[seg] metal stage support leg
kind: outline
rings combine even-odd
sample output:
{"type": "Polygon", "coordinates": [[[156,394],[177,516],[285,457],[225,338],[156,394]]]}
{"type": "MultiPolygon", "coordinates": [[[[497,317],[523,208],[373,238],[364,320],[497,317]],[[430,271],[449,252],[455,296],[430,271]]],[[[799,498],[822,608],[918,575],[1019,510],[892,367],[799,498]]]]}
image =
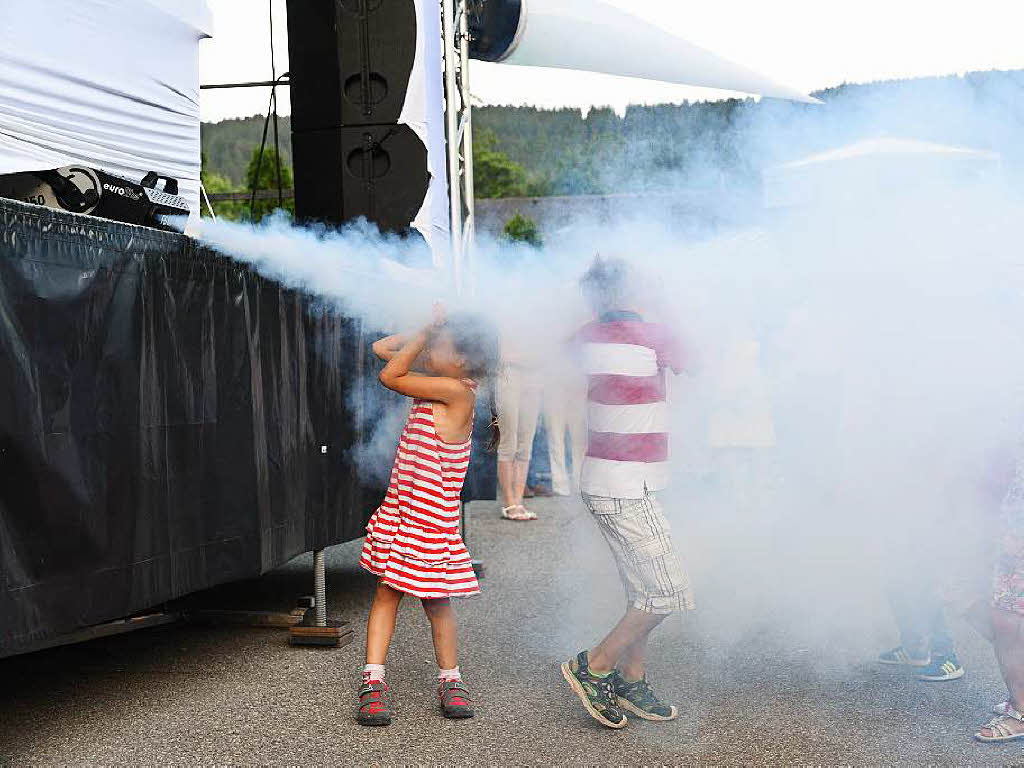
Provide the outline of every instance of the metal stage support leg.
{"type": "Polygon", "coordinates": [[[196,609],[182,608],[182,615],[193,622],[218,626],[240,626],[274,628],[288,628],[290,644],[338,647],[346,644],[352,640],[352,630],[346,627],[344,622],[330,621],[327,616],[326,577],[324,550],[314,550],[313,596],[300,597],[295,608],[289,612],[253,610],[196,609]]]}
{"type": "Polygon", "coordinates": [[[315,611],[316,627],[327,627],[326,599],[326,579],[324,555],[324,550],[316,550],[314,553],[314,579],[315,611]]]}
{"type": "Polygon", "coordinates": [[[289,640],[292,645],[320,646],[335,647],[345,645],[352,640],[352,630],[346,626],[346,622],[341,622],[329,620],[327,614],[326,581],[324,550],[314,550],[313,557],[314,596],[312,608],[306,611],[302,622],[289,628],[289,640]]]}

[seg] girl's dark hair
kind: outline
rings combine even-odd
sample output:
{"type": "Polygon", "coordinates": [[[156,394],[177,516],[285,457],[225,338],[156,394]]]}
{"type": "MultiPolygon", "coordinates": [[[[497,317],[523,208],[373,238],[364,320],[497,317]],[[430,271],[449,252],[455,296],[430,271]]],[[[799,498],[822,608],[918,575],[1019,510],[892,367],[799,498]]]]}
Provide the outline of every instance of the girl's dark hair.
{"type": "Polygon", "coordinates": [[[488,430],[488,439],[485,447],[486,453],[496,453],[500,443],[501,435],[496,404],[497,398],[497,387],[496,382],[492,379],[489,393],[490,401],[490,408],[488,430]]]}
{"type": "Polygon", "coordinates": [[[466,360],[466,372],[471,378],[489,380],[490,419],[488,440],[486,450],[490,453],[496,452],[500,437],[496,407],[496,384],[495,380],[500,364],[499,339],[497,330],[490,321],[479,315],[460,313],[450,316],[445,323],[445,328],[450,334],[455,351],[466,360]]]}
{"type": "Polygon", "coordinates": [[[456,352],[465,360],[465,368],[468,376],[475,379],[486,379],[495,376],[499,366],[499,343],[497,330],[491,322],[482,316],[468,313],[459,313],[451,316],[445,321],[444,328],[449,334],[456,352]]]}

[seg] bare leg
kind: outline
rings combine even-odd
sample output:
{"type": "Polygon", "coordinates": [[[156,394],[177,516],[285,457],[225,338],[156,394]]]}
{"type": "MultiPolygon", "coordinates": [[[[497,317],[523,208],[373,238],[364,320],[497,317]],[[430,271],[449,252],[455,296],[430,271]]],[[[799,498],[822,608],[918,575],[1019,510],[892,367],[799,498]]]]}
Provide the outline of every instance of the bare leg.
{"type": "Polygon", "coordinates": [[[1010,695],[1010,700],[1017,711],[1024,711],[1024,616],[998,608],[992,608],[993,645],[999,666],[1010,695]]]}
{"type": "MultiPolygon", "coordinates": [[[[1010,704],[1018,711],[1024,711],[1024,616],[999,608],[992,607],[991,612],[991,624],[993,632],[993,646],[1000,669],[1010,695],[1010,704]]],[[[1002,726],[1013,733],[1024,732],[1024,724],[1012,719],[1006,719],[1002,726]]],[[[978,730],[981,735],[989,737],[994,735],[990,728],[984,727],[978,730]]]]}
{"type": "Polygon", "coordinates": [[[648,632],[629,646],[619,660],[617,668],[623,678],[630,683],[639,680],[644,676],[645,671],[646,651],[648,638],[650,633],[648,632]]]}
{"type": "MultiPolygon", "coordinates": [[[[639,642],[642,646],[638,649],[639,657],[639,666],[642,676],[643,662],[643,646],[649,633],[666,618],[667,614],[652,614],[629,607],[623,617],[616,626],[588,655],[590,669],[596,673],[603,674],[612,670],[626,657],[627,650],[639,642]]],[[[630,671],[635,671],[637,666],[634,662],[630,671]]]]}
{"type": "Polygon", "coordinates": [[[452,669],[458,666],[458,654],[457,631],[455,616],[448,598],[439,599],[423,599],[422,604],[425,612],[431,624],[436,661],[440,669],[452,669]]]}
{"type": "Polygon", "coordinates": [[[366,664],[384,664],[395,628],[397,612],[403,593],[391,587],[379,582],[370,611],[367,624],[366,664]]]}
{"type": "Polygon", "coordinates": [[[517,460],[514,464],[514,499],[513,503],[517,505],[522,505],[529,466],[529,461],[521,461],[517,460]]]}
{"type": "Polygon", "coordinates": [[[521,503],[522,497],[522,488],[520,488],[517,501],[516,490],[516,463],[513,461],[498,460],[497,465],[499,485],[504,507],[511,507],[521,503]]]}

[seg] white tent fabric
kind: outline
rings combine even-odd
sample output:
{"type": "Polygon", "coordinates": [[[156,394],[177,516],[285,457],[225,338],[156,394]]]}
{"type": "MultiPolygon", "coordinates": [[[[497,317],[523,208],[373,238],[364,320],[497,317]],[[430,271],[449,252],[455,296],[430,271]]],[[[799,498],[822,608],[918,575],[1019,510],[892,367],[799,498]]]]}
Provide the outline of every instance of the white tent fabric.
{"type": "Polygon", "coordinates": [[[837,197],[853,197],[882,194],[891,191],[906,193],[950,182],[965,183],[975,179],[989,178],[999,172],[1001,159],[997,152],[894,137],[882,137],[866,140],[766,169],[762,173],[763,200],[766,207],[773,208],[835,203],[837,197]]]}
{"type": "Polygon", "coordinates": [[[198,41],[211,35],[211,14],[204,0],[3,0],[0,25],[0,173],[47,169],[75,163],[96,167],[138,180],[150,170],[179,179],[180,193],[188,200],[194,216],[198,216],[200,156],[198,41]]]}
{"type": "Polygon", "coordinates": [[[502,63],[582,70],[688,85],[710,87],[797,101],[818,103],[814,99],[795,89],[775,82],[748,68],[727,60],[620,9],[596,0],[522,0],[522,9],[516,38],[502,63]]]}
{"type": "Polygon", "coordinates": [[[434,0],[416,0],[417,42],[415,60],[399,122],[406,124],[417,134],[427,149],[430,182],[423,205],[412,222],[414,228],[421,233],[431,249],[436,267],[445,265],[450,248],[449,237],[449,212],[444,102],[442,89],[440,4],[434,0]]]}

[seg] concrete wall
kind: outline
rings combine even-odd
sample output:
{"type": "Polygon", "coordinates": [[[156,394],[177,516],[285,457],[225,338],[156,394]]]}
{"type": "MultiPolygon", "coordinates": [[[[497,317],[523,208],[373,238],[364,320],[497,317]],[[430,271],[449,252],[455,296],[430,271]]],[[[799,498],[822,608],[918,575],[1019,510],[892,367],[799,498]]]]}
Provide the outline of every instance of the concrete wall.
{"type": "Polygon", "coordinates": [[[625,220],[656,211],[675,227],[686,228],[701,226],[712,226],[739,216],[738,207],[730,206],[729,211],[723,210],[721,203],[724,196],[720,190],[666,194],[630,194],[478,199],[476,203],[477,229],[478,233],[499,236],[507,222],[517,213],[536,221],[542,236],[551,236],[561,228],[575,221],[588,219],[608,223],[625,220]]]}

